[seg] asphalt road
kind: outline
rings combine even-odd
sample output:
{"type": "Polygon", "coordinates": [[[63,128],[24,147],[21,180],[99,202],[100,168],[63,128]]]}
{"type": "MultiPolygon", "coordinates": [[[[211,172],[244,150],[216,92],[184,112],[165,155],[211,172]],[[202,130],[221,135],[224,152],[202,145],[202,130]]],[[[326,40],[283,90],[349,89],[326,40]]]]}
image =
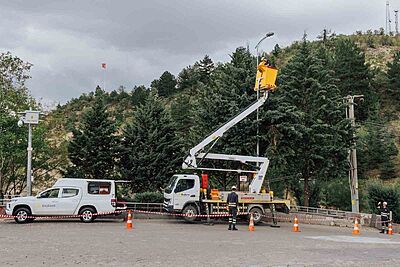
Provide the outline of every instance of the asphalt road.
{"type": "Polygon", "coordinates": [[[134,220],[134,229],[130,231],[126,230],[123,222],[115,220],[99,220],[91,224],[84,224],[77,221],[36,221],[31,224],[19,225],[9,220],[0,222],[0,266],[68,266],[73,265],[96,266],[375,266],[379,265],[392,266],[400,266],[400,254],[397,250],[400,246],[400,235],[391,236],[380,234],[376,230],[362,229],[360,236],[352,236],[350,228],[307,225],[300,224],[300,233],[293,233],[291,224],[282,223],[280,228],[272,228],[267,225],[256,226],[255,232],[247,232],[247,225],[241,223],[237,232],[228,231],[226,224],[219,223],[212,226],[200,224],[188,224],[173,220],[134,220]]]}

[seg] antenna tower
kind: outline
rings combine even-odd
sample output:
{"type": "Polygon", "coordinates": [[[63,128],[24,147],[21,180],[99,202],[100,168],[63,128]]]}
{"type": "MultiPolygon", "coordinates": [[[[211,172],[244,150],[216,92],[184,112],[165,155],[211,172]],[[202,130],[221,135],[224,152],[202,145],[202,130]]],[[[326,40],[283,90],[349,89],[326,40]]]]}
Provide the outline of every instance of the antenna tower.
{"type": "Polygon", "coordinates": [[[390,34],[391,32],[391,23],[390,12],[390,8],[389,1],[386,1],[386,29],[385,29],[387,34],[390,34]]]}

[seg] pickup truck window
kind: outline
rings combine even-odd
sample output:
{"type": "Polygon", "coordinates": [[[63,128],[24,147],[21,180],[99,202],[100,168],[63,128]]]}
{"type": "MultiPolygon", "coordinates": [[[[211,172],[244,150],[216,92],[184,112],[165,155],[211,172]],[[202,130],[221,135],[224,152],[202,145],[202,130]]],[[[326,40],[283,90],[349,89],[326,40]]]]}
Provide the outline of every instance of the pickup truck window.
{"type": "Polygon", "coordinates": [[[42,198],[58,198],[59,190],[60,189],[52,189],[48,190],[42,193],[39,197],[42,198]]]}
{"type": "Polygon", "coordinates": [[[88,187],[88,193],[91,194],[100,194],[104,195],[106,194],[110,194],[111,190],[111,183],[103,182],[89,182],[88,187]]]}
{"type": "Polygon", "coordinates": [[[66,198],[71,197],[78,195],[79,191],[78,189],[70,188],[63,188],[62,194],[62,198],[66,198]]]}

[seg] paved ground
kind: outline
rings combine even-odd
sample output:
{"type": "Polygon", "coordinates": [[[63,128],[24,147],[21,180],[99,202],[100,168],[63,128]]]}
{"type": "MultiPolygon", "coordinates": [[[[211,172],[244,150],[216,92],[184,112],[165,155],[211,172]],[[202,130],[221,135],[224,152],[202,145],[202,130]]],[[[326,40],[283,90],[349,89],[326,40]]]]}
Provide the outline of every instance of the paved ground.
{"type": "Polygon", "coordinates": [[[292,233],[292,225],[283,223],[280,228],[272,228],[266,225],[257,226],[255,232],[248,232],[245,224],[239,225],[240,230],[236,232],[228,231],[226,225],[221,223],[211,226],[200,224],[188,224],[173,220],[134,220],[134,230],[127,231],[121,221],[111,220],[99,220],[95,223],[85,224],[75,221],[36,221],[32,224],[18,225],[11,221],[0,221],[0,266],[66,266],[77,264],[89,266],[377,266],[378,264],[388,266],[400,266],[400,254],[397,250],[400,246],[400,235],[391,236],[379,234],[374,230],[362,230],[361,236],[352,236],[350,228],[344,228],[309,225],[300,225],[300,233],[292,233]]]}

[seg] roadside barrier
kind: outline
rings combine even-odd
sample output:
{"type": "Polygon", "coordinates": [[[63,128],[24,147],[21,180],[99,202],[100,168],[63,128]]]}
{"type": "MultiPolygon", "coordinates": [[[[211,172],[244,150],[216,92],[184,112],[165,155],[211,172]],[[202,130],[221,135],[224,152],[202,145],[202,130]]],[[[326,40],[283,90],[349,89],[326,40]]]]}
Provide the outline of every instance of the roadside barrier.
{"type": "MultiPolygon", "coordinates": [[[[85,216],[82,214],[80,215],[71,215],[53,216],[24,216],[24,218],[31,219],[64,219],[75,218],[79,218],[85,216]]],[[[102,216],[118,214],[126,212],[126,210],[122,210],[118,211],[108,212],[96,213],[92,215],[95,216],[97,216],[95,217],[102,216]]],[[[0,218],[11,219],[18,218],[18,216],[10,215],[0,215],[0,218]]]]}

